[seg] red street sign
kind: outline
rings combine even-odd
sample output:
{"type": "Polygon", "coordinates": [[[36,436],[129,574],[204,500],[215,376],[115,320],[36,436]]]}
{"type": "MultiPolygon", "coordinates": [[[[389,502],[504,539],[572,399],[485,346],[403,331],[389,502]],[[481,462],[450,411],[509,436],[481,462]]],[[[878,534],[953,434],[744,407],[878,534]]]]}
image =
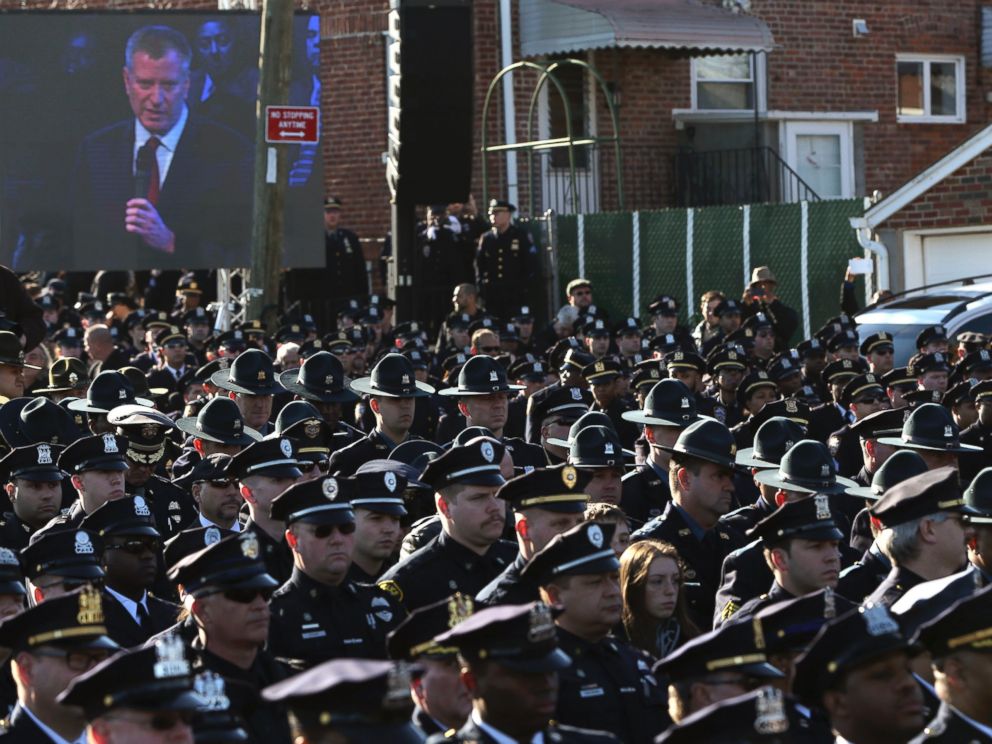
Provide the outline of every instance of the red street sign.
{"type": "Polygon", "coordinates": [[[317,144],[319,140],[319,108],[308,106],[266,106],[266,142],[271,143],[296,143],[317,144]]]}

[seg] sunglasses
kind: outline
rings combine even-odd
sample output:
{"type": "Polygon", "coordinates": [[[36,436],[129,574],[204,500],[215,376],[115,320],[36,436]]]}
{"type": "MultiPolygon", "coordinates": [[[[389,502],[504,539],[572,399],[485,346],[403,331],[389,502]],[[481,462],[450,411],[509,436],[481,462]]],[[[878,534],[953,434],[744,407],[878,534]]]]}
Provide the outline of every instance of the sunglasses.
{"type": "Polygon", "coordinates": [[[230,589],[222,591],[223,596],[230,601],[241,604],[251,604],[258,596],[262,597],[264,601],[268,602],[273,592],[271,588],[243,588],[239,589],[230,589]]]}
{"type": "Polygon", "coordinates": [[[121,543],[109,544],[105,546],[105,550],[119,550],[132,555],[140,555],[145,552],[158,553],[161,549],[162,543],[158,540],[129,540],[121,543]]]}
{"type": "Polygon", "coordinates": [[[57,658],[62,659],[70,670],[79,673],[85,672],[100,663],[109,658],[109,652],[90,652],[60,651],[54,649],[50,650],[34,650],[33,655],[42,657],[57,658]]]}
{"type": "MultiPolygon", "coordinates": [[[[329,460],[324,459],[314,461],[310,461],[310,466],[303,468],[310,471],[317,469],[323,473],[329,472],[330,467],[329,460]]],[[[308,462],[304,460],[303,463],[308,462]]]]}
{"type": "Polygon", "coordinates": [[[321,539],[327,539],[336,530],[345,535],[354,533],[356,529],[355,523],[344,523],[340,524],[326,524],[314,526],[313,533],[314,537],[321,539]]]}

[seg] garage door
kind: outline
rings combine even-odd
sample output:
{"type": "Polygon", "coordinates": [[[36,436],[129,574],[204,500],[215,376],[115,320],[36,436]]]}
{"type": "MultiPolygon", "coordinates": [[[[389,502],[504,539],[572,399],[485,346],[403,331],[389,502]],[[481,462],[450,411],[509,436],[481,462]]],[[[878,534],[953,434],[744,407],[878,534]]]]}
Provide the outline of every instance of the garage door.
{"type": "Polygon", "coordinates": [[[922,235],[922,260],[914,268],[912,260],[907,260],[906,271],[907,287],[929,284],[971,276],[986,274],[992,274],[992,230],[985,232],[963,233],[940,235],[922,235]]]}

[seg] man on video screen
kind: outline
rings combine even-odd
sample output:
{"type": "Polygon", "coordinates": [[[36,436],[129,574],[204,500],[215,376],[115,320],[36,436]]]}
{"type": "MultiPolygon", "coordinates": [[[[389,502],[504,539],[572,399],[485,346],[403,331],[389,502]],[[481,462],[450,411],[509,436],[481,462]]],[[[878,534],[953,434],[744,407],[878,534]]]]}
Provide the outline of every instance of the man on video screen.
{"type": "Polygon", "coordinates": [[[191,49],[184,35],[167,26],[144,26],[133,33],[126,44],[123,84],[134,117],[88,135],[81,146],[74,173],[73,247],[75,252],[86,251],[92,264],[98,260],[120,268],[144,267],[189,268],[245,265],[247,261],[251,202],[251,151],[248,142],[232,129],[190,113],[186,101],[190,86],[191,49]]]}

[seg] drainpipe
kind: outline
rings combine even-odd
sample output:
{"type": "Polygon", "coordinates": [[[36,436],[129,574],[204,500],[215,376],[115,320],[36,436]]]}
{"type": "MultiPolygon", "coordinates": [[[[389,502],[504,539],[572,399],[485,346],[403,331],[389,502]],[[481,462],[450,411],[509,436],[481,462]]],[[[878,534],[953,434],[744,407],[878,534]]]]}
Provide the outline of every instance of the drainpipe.
{"type": "MultiPolygon", "coordinates": [[[[512,0],[500,0],[500,26],[502,69],[513,64],[512,27],[512,0]]],[[[513,87],[513,73],[509,73],[502,78],[505,139],[506,144],[516,144],[514,91],[513,87]]],[[[506,197],[509,202],[519,206],[517,155],[516,150],[506,150],[506,159],[507,189],[506,197]]],[[[482,205],[482,209],[487,209],[489,205],[482,205]]]]}
{"type": "Polygon", "coordinates": [[[889,253],[886,246],[872,238],[872,231],[864,217],[851,217],[849,222],[856,235],[859,245],[865,250],[874,254],[877,258],[878,290],[886,290],[890,289],[889,274],[889,253]]]}

